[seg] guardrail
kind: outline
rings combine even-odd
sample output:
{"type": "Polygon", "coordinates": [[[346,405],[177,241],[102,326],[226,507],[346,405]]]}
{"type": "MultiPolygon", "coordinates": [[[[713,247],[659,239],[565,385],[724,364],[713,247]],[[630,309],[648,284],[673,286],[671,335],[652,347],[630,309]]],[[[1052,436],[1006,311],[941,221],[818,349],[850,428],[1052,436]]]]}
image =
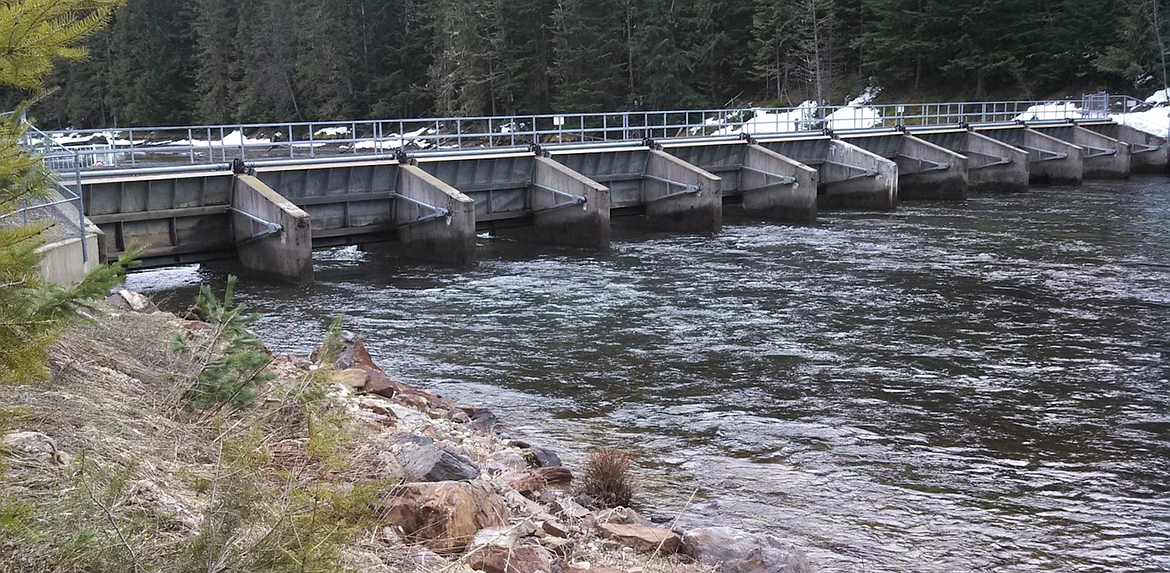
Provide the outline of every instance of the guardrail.
{"type": "MultiPolygon", "coordinates": [[[[49,166],[63,173],[78,168],[87,173],[111,168],[128,169],[183,165],[225,165],[236,159],[249,162],[395,155],[400,151],[511,147],[524,147],[532,144],[593,143],[719,135],[732,136],[747,133],[762,135],[889,128],[1009,122],[1024,116],[1034,120],[1056,120],[1097,115],[1083,100],[960,102],[834,106],[808,104],[790,108],[746,108],[603,113],[529,115],[283,123],[269,123],[127,128],[112,130],[78,130],[42,135],[54,139],[53,151],[68,150],[68,155],[45,153],[49,166]]],[[[1134,100],[1105,95],[1106,107],[1123,109],[1134,100]]],[[[1108,117],[1106,109],[1099,116],[1108,117]]]]}
{"type": "Polygon", "coordinates": [[[77,214],[76,226],[81,245],[83,262],[89,262],[89,251],[85,236],[86,232],[82,180],[82,171],[87,161],[91,161],[92,155],[87,155],[58,143],[49,135],[26,123],[26,131],[21,143],[30,152],[40,157],[50,169],[54,171],[58,178],[55,182],[55,188],[61,199],[26,200],[21,202],[21,207],[11,212],[0,214],[0,222],[11,217],[20,216],[22,225],[30,224],[30,214],[38,210],[48,210],[64,204],[76,203],[75,207],[77,214]],[[64,175],[68,175],[73,187],[63,181],[64,175]]]}

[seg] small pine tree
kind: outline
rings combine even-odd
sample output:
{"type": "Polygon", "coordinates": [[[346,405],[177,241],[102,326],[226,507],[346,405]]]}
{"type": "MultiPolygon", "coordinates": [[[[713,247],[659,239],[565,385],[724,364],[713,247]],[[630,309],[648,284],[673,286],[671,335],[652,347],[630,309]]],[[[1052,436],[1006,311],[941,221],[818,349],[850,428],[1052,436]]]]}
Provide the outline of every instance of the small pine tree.
{"type": "MultiPolygon", "coordinates": [[[[37,266],[42,257],[38,250],[43,243],[43,226],[13,226],[9,220],[0,222],[0,383],[29,381],[44,375],[48,347],[70,321],[83,316],[80,311],[93,299],[102,295],[119,281],[131,259],[125,258],[112,266],[97,269],[78,284],[67,288],[46,284],[38,277],[37,266]]],[[[16,88],[36,94],[41,91],[42,81],[51,70],[54,59],[83,59],[86,54],[80,43],[103,26],[121,0],[0,0],[0,87],[16,88]]],[[[20,144],[26,128],[18,119],[26,104],[16,112],[0,118],[0,214],[13,213],[23,202],[47,196],[53,187],[53,176],[40,161],[28,154],[20,144]]]]}

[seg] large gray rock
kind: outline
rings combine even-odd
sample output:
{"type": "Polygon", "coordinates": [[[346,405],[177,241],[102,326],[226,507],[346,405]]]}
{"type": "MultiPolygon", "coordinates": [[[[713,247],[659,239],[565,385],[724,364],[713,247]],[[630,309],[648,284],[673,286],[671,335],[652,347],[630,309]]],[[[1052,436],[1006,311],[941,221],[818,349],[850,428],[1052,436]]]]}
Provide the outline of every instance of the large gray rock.
{"type": "Polygon", "coordinates": [[[771,535],[755,534],[727,527],[695,528],[684,533],[683,541],[684,551],[702,563],[717,566],[720,573],[811,573],[811,567],[803,552],[771,535]]]}
{"type": "Polygon", "coordinates": [[[469,459],[436,446],[431,439],[421,436],[409,436],[403,440],[399,455],[407,481],[416,482],[460,481],[476,479],[480,474],[479,470],[469,459]]]}

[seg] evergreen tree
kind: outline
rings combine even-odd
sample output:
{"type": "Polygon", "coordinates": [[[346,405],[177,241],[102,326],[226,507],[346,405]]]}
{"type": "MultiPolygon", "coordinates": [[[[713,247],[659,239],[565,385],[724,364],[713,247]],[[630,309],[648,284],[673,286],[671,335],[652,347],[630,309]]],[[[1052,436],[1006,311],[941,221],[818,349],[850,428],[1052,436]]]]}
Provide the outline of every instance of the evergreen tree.
{"type": "Polygon", "coordinates": [[[194,120],[195,88],[195,42],[191,4],[183,0],[127,0],[127,5],[116,13],[112,26],[111,72],[108,79],[118,121],[123,124],[148,125],[183,125],[194,120]]]}
{"type": "Polygon", "coordinates": [[[796,39],[795,34],[796,22],[793,0],[756,0],[752,21],[751,45],[753,52],[751,73],[762,81],[767,87],[766,95],[771,98],[788,100],[787,96],[790,79],[796,68],[796,39]]]}
{"type": "Polygon", "coordinates": [[[924,78],[934,78],[938,68],[942,63],[939,58],[948,37],[945,31],[948,27],[941,20],[938,8],[938,0],[867,0],[867,7],[871,13],[870,25],[862,37],[866,47],[863,65],[874,74],[893,83],[908,84],[915,93],[922,89],[924,78]]]}
{"type": "MultiPolygon", "coordinates": [[[[102,295],[118,281],[126,263],[97,269],[76,286],[64,288],[44,284],[38,277],[37,268],[42,256],[38,251],[44,226],[12,226],[11,220],[0,219],[0,383],[28,381],[44,375],[48,347],[67,324],[78,317],[77,310],[92,298],[102,295]]],[[[57,59],[82,59],[87,54],[80,43],[106,23],[118,0],[21,0],[0,2],[0,85],[34,94],[42,92],[42,82],[57,59]]],[[[53,178],[41,161],[29,155],[19,143],[26,133],[17,113],[0,117],[0,214],[10,214],[25,201],[48,196],[53,187],[53,178]]]]}
{"type": "Polygon", "coordinates": [[[632,24],[628,0],[561,0],[554,14],[556,35],[554,47],[554,75],[556,79],[556,90],[553,98],[555,110],[578,112],[624,109],[629,102],[632,68],[630,64],[628,39],[632,24]]]}
{"type": "Polygon", "coordinates": [[[1157,0],[1127,0],[1121,3],[1121,13],[1118,19],[1119,38],[1093,59],[1093,67],[1099,71],[1120,76],[1136,87],[1147,90],[1151,88],[1163,88],[1170,85],[1170,67],[1166,64],[1170,56],[1170,7],[1157,0]]]}

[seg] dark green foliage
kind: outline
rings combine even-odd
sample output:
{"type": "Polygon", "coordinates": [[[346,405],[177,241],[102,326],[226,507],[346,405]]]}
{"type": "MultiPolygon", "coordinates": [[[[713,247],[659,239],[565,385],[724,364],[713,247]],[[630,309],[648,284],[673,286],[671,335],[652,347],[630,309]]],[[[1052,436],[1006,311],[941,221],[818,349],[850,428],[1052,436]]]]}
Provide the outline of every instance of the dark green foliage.
{"type": "Polygon", "coordinates": [[[972,98],[1035,98],[1105,89],[1151,90],[1166,82],[1170,4],[1164,0],[1095,1],[1091,0],[819,0],[361,0],[130,0],[109,32],[90,39],[91,62],[64,65],[48,82],[62,89],[39,105],[40,120],[50,126],[314,120],[679,108],[820,98],[836,102],[867,84],[878,83],[893,97],[972,98]]]}
{"type": "Polygon", "coordinates": [[[215,328],[211,337],[194,347],[188,347],[180,337],[172,341],[172,349],[184,352],[192,352],[201,359],[199,370],[195,372],[185,395],[188,405],[195,410],[205,410],[227,405],[237,407],[249,404],[257,395],[261,384],[274,378],[273,374],[264,371],[272,359],[265,351],[263,343],[246,328],[259,317],[246,313],[247,307],[242,303],[233,305],[233,292],[237,278],[229,274],[222,301],[214,295],[210,287],[203,284],[196,299],[195,312],[215,328]]]}

